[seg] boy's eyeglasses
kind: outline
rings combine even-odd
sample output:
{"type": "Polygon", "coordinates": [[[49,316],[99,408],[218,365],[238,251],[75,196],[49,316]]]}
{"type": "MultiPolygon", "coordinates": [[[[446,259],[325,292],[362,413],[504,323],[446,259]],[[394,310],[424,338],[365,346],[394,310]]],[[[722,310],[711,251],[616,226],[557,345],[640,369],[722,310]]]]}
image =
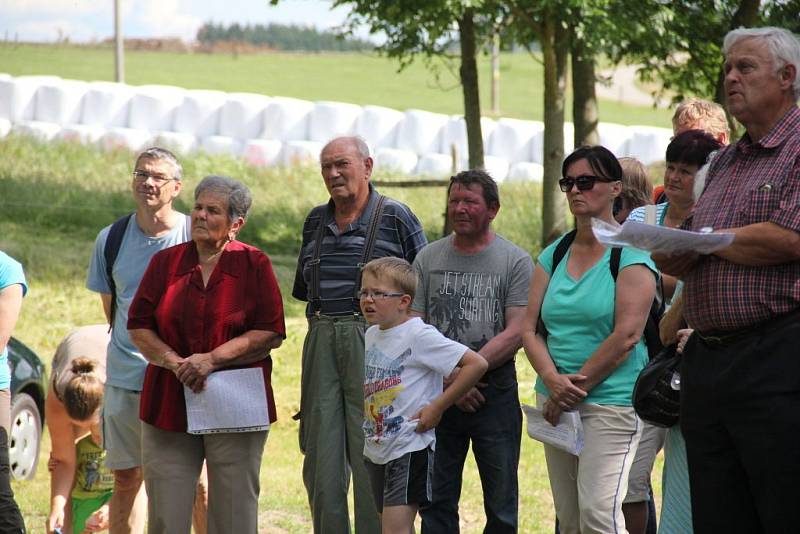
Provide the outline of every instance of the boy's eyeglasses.
{"type": "Polygon", "coordinates": [[[358,294],[359,299],[365,299],[369,298],[373,300],[381,300],[393,297],[401,297],[405,295],[405,293],[397,292],[368,291],[367,291],[361,290],[358,294]]]}
{"type": "Polygon", "coordinates": [[[577,187],[578,191],[586,191],[591,190],[594,186],[596,181],[608,182],[619,181],[610,178],[591,175],[582,175],[574,178],[569,177],[560,179],[558,183],[562,192],[569,192],[573,186],[577,187]]]}

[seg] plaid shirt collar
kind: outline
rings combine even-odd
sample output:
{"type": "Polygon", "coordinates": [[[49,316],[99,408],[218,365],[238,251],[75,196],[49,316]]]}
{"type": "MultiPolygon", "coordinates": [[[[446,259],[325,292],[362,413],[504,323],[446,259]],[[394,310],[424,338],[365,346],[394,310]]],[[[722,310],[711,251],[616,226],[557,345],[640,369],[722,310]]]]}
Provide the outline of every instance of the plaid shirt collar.
{"type": "Polygon", "coordinates": [[[780,146],[785,142],[789,135],[797,130],[800,126],[800,109],[794,104],[765,136],[758,141],[754,143],[746,132],[736,144],[736,150],[740,152],[747,152],[748,150],[761,148],[772,149],[780,146]]]}

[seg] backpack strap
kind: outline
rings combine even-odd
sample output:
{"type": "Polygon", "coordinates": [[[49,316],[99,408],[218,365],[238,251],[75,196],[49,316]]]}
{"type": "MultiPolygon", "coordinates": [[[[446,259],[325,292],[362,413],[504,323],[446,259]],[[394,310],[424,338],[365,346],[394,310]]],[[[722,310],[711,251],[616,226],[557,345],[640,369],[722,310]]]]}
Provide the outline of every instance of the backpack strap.
{"type": "Polygon", "coordinates": [[[354,289],[354,305],[358,307],[358,293],[360,292],[364,265],[369,262],[373,254],[379,228],[381,218],[386,200],[385,196],[379,194],[378,198],[370,219],[366,234],[364,247],[361,260],[357,267],[358,267],[356,282],[354,289]]]}
{"type": "MultiPolygon", "coordinates": [[[[657,297],[655,298],[651,305],[644,330],[643,335],[650,359],[651,359],[664,348],[660,340],[659,323],[660,316],[663,312],[663,306],[657,297]]],[[[611,251],[611,255],[609,267],[615,283],[619,272],[619,268],[622,249],[615,246],[611,251]]]]}
{"type": "Polygon", "coordinates": [[[649,225],[657,225],[656,218],[657,212],[656,205],[650,204],[645,206],[645,217],[644,222],[649,225]]]}
{"type": "Polygon", "coordinates": [[[130,213],[116,220],[112,225],[107,236],[104,248],[104,254],[106,270],[106,280],[111,292],[109,328],[108,332],[112,331],[116,308],[116,286],[113,277],[113,267],[120,250],[123,239],[131,217],[134,214],[130,213]]]}
{"type": "Polygon", "coordinates": [[[563,236],[556,246],[553,255],[551,273],[555,272],[556,268],[561,262],[575,238],[577,230],[572,230],[563,236]]]}
{"type": "MultiPolygon", "coordinates": [[[[563,236],[558,243],[553,253],[551,273],[551,276],[565,256],[576,236],[577,230],[572,230],[563,236]]],[[[540,309],[540,312],[537,324],[537,332],[546,340],[548,336],[547,328],[542,319],[540,309]]]]}

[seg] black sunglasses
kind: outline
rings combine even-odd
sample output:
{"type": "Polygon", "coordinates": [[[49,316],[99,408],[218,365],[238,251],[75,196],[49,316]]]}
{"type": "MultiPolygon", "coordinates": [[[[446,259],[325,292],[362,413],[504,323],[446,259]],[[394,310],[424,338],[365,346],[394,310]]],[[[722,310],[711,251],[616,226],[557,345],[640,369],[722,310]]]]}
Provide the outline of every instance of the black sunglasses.
{"type": "Polygon", "coordinates": [[[619,181],[605,177],[590,175],[582,175],[574,178],[569,177],[560,179],[558,183],[562,192],[569,192],[573,186],[577,187],[578,191],[586,191],[591,190],[594,186],[596,181],[607,182],[619,181]]]}

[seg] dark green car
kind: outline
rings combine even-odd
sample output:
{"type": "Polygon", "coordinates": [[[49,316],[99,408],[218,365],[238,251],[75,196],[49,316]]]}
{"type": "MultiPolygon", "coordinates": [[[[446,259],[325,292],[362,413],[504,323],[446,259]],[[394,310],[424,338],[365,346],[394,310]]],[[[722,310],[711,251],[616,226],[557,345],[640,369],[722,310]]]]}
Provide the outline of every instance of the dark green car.
{"type": "Polygon", "coordinates": [[[9,452],[11,472],[14,479],[20,480],[33,478],[36,471],[43,428],[46,381],[45,367],[39,357],[23,343],[12,337],[8,344],[8,360],[11,371],[11,426],[9,440],[9,452]]]}

